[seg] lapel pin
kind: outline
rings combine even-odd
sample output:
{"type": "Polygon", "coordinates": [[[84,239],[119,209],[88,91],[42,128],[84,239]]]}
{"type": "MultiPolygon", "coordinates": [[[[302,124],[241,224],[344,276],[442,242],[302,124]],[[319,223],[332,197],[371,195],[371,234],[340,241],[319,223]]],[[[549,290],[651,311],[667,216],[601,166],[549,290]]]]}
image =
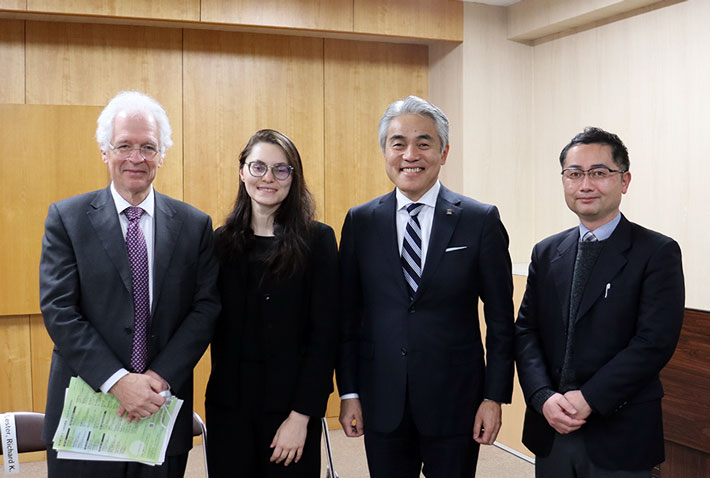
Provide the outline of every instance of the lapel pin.
{"type": "Polygon", "coordinates": [[[451,215],[453,214],[453,210],[449,208],[446,211],[446,215],[451,215]]]}
{"type": "Polygon", "coordinates": [[[604,298],[606,299],[608,295],[608,293],[611,288],[611,284],[609,283],[608,282],[605,289],[604,298]]]}

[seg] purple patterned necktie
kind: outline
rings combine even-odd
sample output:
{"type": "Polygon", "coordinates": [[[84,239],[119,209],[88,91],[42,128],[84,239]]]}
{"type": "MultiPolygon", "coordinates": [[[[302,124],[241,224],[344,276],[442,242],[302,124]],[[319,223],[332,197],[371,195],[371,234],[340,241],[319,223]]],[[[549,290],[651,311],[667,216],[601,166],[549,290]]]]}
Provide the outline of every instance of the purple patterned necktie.
{"type": "Polygon", "coordinates": [[[140,220],[144,210],[139,207],[128,207],[124,211],[129,221],[126,234],[126,244],[131,270],[133,289],[134,311],[134,332],[130,364],[134,372],[142,373],[146,370],[147,354],[147,334],[150,315],[149,272],[147,248],[145,238],[140,227],[140,220]]]}

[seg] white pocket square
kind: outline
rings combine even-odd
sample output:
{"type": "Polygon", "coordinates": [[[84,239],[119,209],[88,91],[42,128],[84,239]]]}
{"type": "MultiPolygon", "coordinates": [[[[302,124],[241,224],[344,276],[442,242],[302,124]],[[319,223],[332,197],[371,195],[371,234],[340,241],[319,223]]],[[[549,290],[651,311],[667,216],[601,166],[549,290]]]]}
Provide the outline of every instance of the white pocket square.
{"type": "Polygon", "coordinates": [[[466,246],[458,246],[454,247],[450,247],[445,250],[445,252],[450,252],[465,249],[468,247],[466,246]]]}

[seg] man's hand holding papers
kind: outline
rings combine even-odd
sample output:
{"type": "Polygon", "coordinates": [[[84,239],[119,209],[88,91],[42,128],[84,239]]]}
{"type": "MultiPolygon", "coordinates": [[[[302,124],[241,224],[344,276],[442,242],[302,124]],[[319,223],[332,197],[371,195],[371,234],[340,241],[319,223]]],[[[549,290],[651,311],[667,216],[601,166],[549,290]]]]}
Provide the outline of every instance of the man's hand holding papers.
{"type": "MultiPolygon", "coordinates": [[[[139,384],[149,384],[150,392],[159,398],[160,407],[153,401],[155,411],[148,418],[125,421],[117,411],[128,411],[114,394],[114,386],[110,395],[95,391],[79,377],[72,378],[66,396],[61,419],[53,440],[59,459],[107,460],[116,461],[136,461],[152,465],[160,464],[164,461],[166,448],[178,413],[183,401],[173,396],[164,397],[161,393],[164,384],[148,375],[129,374],[125,378],[133,375],[139,377],[139,384]]],[[[126,402],[135,399],[129,395],[126,402]]]]}

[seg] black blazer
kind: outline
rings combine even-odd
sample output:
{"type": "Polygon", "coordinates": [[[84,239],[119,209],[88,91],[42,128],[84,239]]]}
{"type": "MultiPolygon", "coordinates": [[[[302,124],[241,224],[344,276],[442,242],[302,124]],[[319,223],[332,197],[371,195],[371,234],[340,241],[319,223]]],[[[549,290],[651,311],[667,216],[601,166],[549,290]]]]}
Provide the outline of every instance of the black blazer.
{"type": "MultiPolygon", "coordinates": [[[[684,305],[684,282],[679,245],[670,238],[632,223],[622,216],[620,223],[605,243],[584,290],[575,325],[575,346],[572,365],[581,384],[581,391],[594,411],[582,428],[590,457],[598,465],[608,469],[647,470],[664,460],[661,399],[664,394],[658,374],[673,354],[682,324],[684,305]]],[[[545,386],[558,391],[565,346],[566,324],[569,308],[570,290],[579,233],[577,226],[546,239],[534,247],[526,289],[516,324],[516,359],[520,380],[526,399],[545,386]]],[[[535,455],[548,456],[555,433],[543,416],[528,407],[522,441],[535,455]]]]}
{"type": "MultiPolygon", "coordinates": [[[[334,232],[329,226],[316,221],[309,245],[310,249],[306,270],[276,285],[270,293],[264,294],[262,306],[266,317],[266,342],[268,357],[266,367],[265,411],[288,413],[292,410],[316,418],[324,416],[328,397],[333,388],[333,374],[338,328],[338,274],[337,247],[334,232]]],[[[240,291],[246,290],[247,258],[235,262],[221,265],[218,283],[223,305],[211,347],[212,369],[207,388],[206,399],[208,417],[218,417],[218,411],[236,407],[240,401],[239,374],[242,330],[244,326],[246,298],[240,291]]]]}
{"type": "Polygon", "coordinates": [[[412,413],[420,433],[427,435],[446,435],[471,433],[477,408],[483,397],[509,403],[512,392],[513,362],[513,316],[511,262],[508,251],[508,238],[496,208],[454,193],[442,186],[437,201],[425,265],[420,286],[414,298],[410,300],[402,270],[396,232],[396,198],[395,191],[350,210],[344,222],[340,250],[343,303],[343,332],[337,372],[339,394],[358,393],[361,401],[365,428],[389,433],[401,422],[407,389],[412,413]],[[478,320],[478,298],[483,300],[487,329],[485,362],[478,320]]]}
{"type": "MultiPolygon", "coordinates": [[[[50,372],[43,439],[50,444],[60,418],[66,388],[72,376],[80,375],[95,391],[119,368],[130,369],[134,315],[129,259],[112,195],[108,188],[66,199],[51,205],[45,225],[40,266],[40,306],[48,332],[55,344],[50,372]]],[[[168,448],[169,455],[186,453],[192,446],[193,369],[208,345],[220,307],[216,286],[218,266],[213,249],[213,230],[209,216],[186,204],[155,192],[155,241],[153,299],[150,335],[148,344],[149,366],[169,383],[174,394],[184,400],[168,448]]]]}

